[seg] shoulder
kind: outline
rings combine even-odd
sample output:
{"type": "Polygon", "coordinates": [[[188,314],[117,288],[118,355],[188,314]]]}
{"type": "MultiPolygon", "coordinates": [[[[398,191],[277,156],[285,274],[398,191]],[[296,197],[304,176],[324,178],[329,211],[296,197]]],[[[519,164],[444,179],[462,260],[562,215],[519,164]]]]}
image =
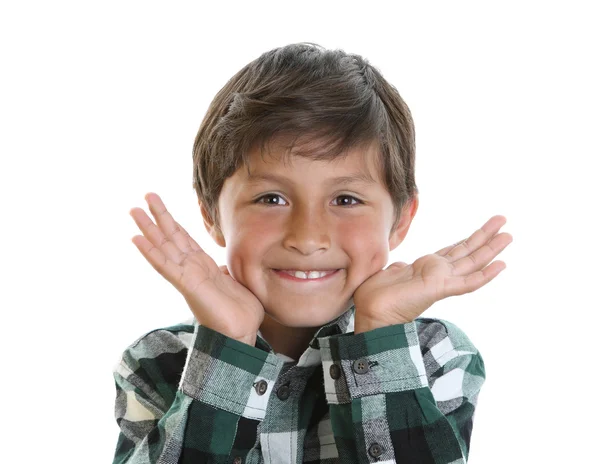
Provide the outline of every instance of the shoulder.
{"type": "Polygon", "coordinates": [[[188,349],[192,340],[194,329],[194,317],[177,324],[152,330],[139,337],[125,349],[115,369],[120,374],[124,377],[134,374],[138,376],[145,376],[144,373],[160,372],[163,378],[170,378],[173,382],[179,376],[184,367],[188,349]]]}

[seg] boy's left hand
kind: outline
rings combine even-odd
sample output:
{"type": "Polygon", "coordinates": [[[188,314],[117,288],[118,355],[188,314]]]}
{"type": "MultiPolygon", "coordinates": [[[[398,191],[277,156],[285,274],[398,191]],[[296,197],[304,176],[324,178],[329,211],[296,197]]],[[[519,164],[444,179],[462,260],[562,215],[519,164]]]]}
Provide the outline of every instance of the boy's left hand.
{"type": "Polygon", "coordinates": [[[355,334],[390,325],[411,322],[420,315],[434,303],[447,297],[473,292],[489,282],[499,274],[506,266],[503,261],[496,261],[487,266],[502,250],[512,242],[512,236],[507,233],[498,234],[498,230],[506,223],[506,217],[499,215],[493,217],[467,239],[420,258],[410,265],[402,262],[396,262],[365,280],[356,290],[353,296],[355,308],[355,334]]]}

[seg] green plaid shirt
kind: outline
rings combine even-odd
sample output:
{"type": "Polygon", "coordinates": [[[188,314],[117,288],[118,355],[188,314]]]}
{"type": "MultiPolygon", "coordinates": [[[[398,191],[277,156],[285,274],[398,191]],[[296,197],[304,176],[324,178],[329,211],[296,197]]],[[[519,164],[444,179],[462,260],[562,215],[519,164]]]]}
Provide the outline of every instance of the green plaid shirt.
{"type": "Polygon", "coordinates": [[[478,351],[460,329],[448,321],[421,317],[410,323],[394,325],[355,335],[353,331],[354,306],[345,313],[320,329],[298,361],[276,354],[259,334],[255,347],[239,342],[198,324],[193,318],[181,324],[148,332],[128,347],[114,370],[116,385],[115,417],[120,429],[113,463],[270,463],[466,463],[477,397],[485,378],[484,363],[478,351]]]}

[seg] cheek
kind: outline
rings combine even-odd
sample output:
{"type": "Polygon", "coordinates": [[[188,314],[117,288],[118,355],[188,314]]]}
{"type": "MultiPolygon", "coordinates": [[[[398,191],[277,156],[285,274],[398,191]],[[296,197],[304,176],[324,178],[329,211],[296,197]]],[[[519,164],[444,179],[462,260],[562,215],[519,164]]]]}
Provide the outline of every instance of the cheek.
{"type": "Polygon", "coordinates": [[[383,227],[377,225],[366,221],[362,221],[350,228],[346,228],[345,231],[339,231],[343,241],[343,247],[352,259],[353,266],[357,266],[361,273],[365,272],[369,275],[376,273],[386,265],[389,255],[389,245],[383,227]]]}
{"type": "Polygon", "coordinates": [[[226,237],[226,247],[227,261],[233,277],[238,281],[242,282],[246,282],[248,277],[244,272],[248,272],[248,266],[253,266],[260,265],[262,258],[267,250],[273,242],[276,229],[269,221],[262,220],[246,221],[240,219],[239,221],[233,221],[231,229],[236,231],[235,233],[226,237]]]}
{"type": "Polygon", "coordinates": [[[275,223],[262,215],[243,214],[243,212],[232,218],[230,230],[232,232],[226,237],[227,241],[227,247],[237,248],[245,252],[251,252],[255,249],[264,247],[266,244],[271,243],[278,228],[275,223]]]}

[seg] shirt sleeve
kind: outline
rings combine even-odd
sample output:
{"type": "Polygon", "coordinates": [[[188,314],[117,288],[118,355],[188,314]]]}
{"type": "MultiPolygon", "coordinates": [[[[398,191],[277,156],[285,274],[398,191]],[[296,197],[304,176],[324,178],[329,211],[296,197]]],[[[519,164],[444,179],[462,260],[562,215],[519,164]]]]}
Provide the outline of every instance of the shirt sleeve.
{"type": "Polygon", "coordinates": [[[458,464],[467,462],[474,412],[479,392],[485,378],[485,372],[482,357],[464,333],[454,325],[445,320],[420,318],[419,322],[393,325],[358,334],[351,333],[319,338],[324,373],[326,398],[329,405],[332,427],[340,459],[345,462],[413,462],[439,464],[458,464]]]}
{"type": "Polygon", "coordinates": [[[230,338],[195,322],[189,350],[184,350],[185,362],[178,386],[165,376],[165,366],[174,361],[168,357],[173,348],[154,337],[145,337],[127,350],[114,371],[117,394],[115,406],[115,416],[120,429],[113,464],[217,462],[233,461],[238,456],[242,458],[255,443],[258,423],[264,418],[267,403],[282,364],[276,355],[230,338]]]}

